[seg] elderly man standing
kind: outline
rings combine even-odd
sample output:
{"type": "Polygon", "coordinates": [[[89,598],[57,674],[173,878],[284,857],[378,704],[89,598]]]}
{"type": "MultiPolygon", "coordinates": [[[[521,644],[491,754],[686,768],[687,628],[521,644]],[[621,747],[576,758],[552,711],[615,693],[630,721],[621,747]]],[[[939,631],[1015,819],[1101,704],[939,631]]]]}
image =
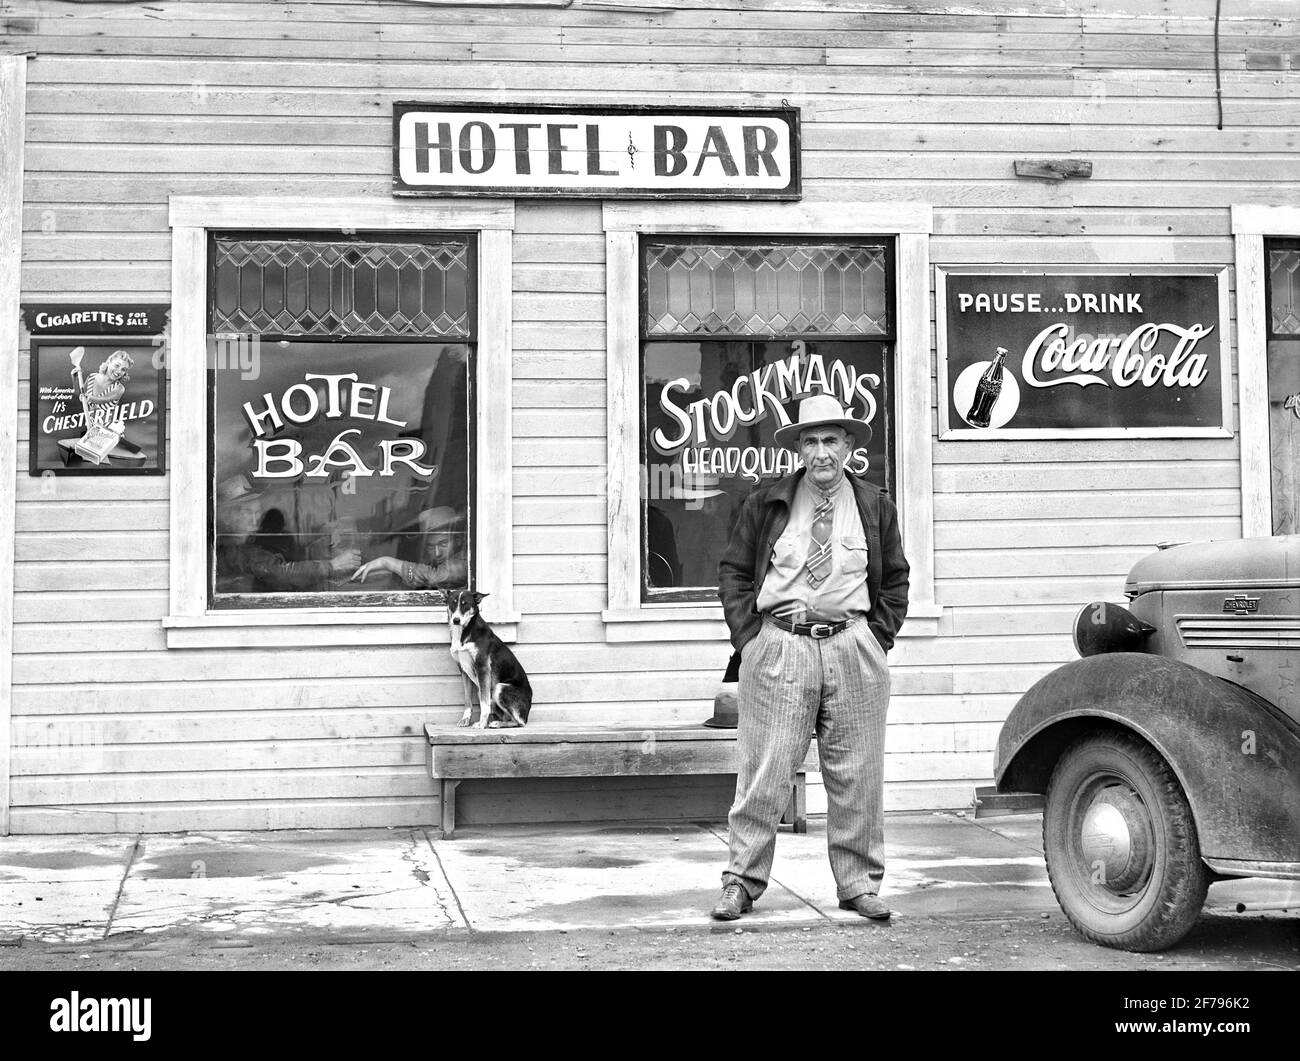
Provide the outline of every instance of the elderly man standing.
{"type": "Polygon", "coordinates": [[[773,859],[777,826],[815,731],[828,803],[827,840],[840,907],[880,921],[891,915],[878,893],[883,876],[883,753],[890,680],[885,656],[907,613],[909,567],[903,553],[895,506],[878,487],[845,472],[844,464],[856,446],[870,440],[870,426],[851,417],[832,395],[815,395],[800,402],[798,421],[776,431],[776,442],[799,452],[805,469],[749,494],[719,568],[719,590],[734,647],[741,652],[736,794],[729,816],[729,861],[714,919],[733,920],[749,910],[767,887],[773,859]]]}

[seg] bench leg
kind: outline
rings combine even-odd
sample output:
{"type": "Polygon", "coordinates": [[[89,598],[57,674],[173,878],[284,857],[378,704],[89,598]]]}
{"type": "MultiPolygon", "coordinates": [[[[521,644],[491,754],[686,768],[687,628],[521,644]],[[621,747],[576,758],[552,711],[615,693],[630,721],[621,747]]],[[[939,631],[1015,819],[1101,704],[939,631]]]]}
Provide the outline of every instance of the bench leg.
{"type": "Polygon", "coordinates": [[[790,800],[781,819],[781,824],[791,824],[795,833],[803,834],[807,832],[806,787],[806,774],[800,771],[796,777],[790,800]]]}
{"type": "Polygon", "coordinates": [[[794,815],[794,832],[800,834],[807,834],[806,774],[802,773],[797,774],[792,799],[794,815]]]}
{"type": "Polygon", "coordinates": [[[461,781],[457,779],[445,779],[441,780],[441,827],[443,839],[450,839],[454,837],[455,821],[455,810],[456,790],[461,781]]]}

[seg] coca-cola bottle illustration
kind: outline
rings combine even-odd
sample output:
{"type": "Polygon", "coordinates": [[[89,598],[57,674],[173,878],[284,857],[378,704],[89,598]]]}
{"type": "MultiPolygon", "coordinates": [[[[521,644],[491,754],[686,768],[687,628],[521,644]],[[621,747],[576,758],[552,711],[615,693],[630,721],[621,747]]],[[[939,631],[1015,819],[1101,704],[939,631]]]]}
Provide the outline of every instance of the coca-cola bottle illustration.
{"type": "Polygon", "coordinates": [[[989,427],[992,410],[1002,390],[1004,361],[1008,352],[1005,348],[998,348],[995,358],[978,382],[970,409],[966,416],[967,423],[980,428],[989,427]]]}

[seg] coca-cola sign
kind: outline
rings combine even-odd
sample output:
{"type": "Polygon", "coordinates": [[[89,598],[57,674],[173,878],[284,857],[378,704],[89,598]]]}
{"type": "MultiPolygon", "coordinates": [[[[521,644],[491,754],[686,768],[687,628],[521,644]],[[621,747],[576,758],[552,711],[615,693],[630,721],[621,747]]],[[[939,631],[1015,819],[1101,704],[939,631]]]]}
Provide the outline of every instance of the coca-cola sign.
{"type": "Polygon", "coordinates": [[[1032,271],[984,267],[938,269],[937,284],[941,433],[944,438],[1219,436],[1230,435],[1227,344],[1226,271],[1220,268],[1163,270],[1152,267],[1105,271],[1061,270],[1032,271]]]}

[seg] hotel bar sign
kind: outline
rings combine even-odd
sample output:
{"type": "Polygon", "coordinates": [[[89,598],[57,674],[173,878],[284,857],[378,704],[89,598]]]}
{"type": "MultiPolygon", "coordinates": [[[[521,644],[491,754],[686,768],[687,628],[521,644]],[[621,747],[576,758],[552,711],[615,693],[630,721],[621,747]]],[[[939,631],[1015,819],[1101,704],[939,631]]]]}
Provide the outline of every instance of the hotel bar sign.
{"type": "Polygon", "coordinates": [[[799,109],[714,109],[606,107],[503,107],[484,104],[450,105],[401,102],[394,104],[394,194],[400,196],[463,195],[517,197],[794,199],[801,198],[799,109]]]}

